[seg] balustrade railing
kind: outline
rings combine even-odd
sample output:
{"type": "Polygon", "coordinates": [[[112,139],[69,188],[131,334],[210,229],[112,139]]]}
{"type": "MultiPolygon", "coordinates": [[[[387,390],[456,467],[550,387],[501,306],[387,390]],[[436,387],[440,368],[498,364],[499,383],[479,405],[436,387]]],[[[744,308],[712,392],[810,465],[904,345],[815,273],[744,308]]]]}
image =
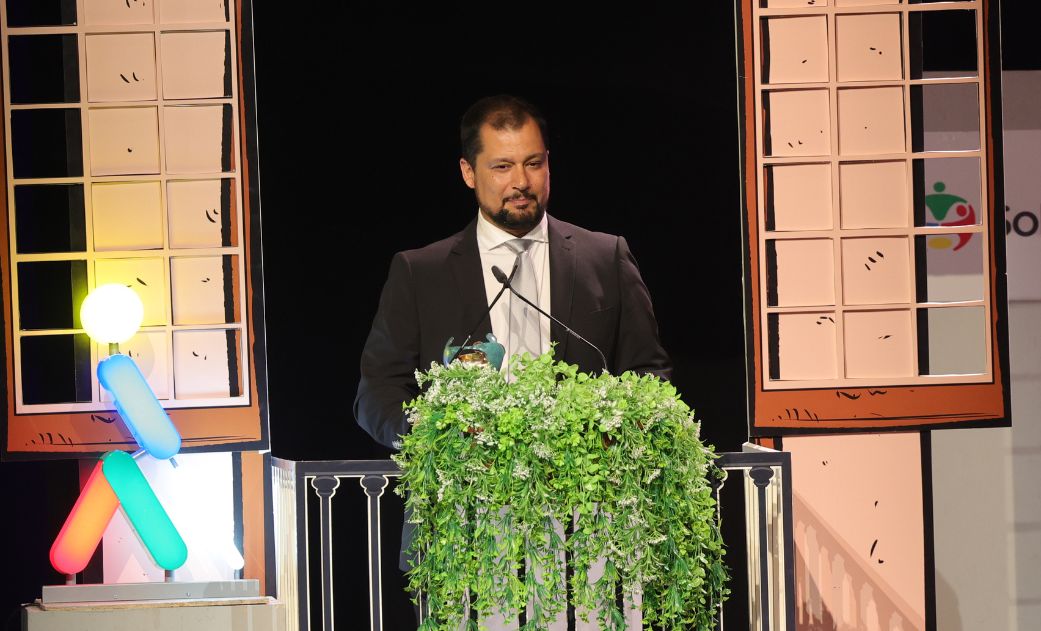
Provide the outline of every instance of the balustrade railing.
{"type": "MultiPolygon", "coordinates": [[[[336,627],[336,597],[332,555],[336,544],[333,527],[333,499],[353,480],[364,490],[367,508],[368,596],[369,621],[372,631],[386,630],[383,607],[384,579],[382,575],[381,500],[392,479],[401,476],[400,468],[391,460],[317,461],[291,461],[273,458],[276,564],[278,597],[286,603],[287,631],[312,631],[312,620],[320,620],[321,628],[313,631],[333,631],[336,627]],[[319,569],[317,585],[312,584],[312,568],[316,564],[319,569]],[[317,510],[310,508],[317,497],[317,510]],[[316,530],[310,522],[318,519],[316,530]],[[314,530],[318,540],[309,535],[314,530]]],[[[749,621],[731,621],[733,627],[758,631],[795,631],[795,558],[793,542],[790,454],[746,445],[744,452],[722,453],[716,464],[730,476],[740,473],[745,497],[745,518],[748,564],[749,621]]],[[[363,628],[356,619],[346,619],[340,628],[353,630],[363,628]]],[[[741,580],[741,571],[731,568],[734,581],[741,580]]],[[[723,616],[720,610],[718,628],[723,629],[723,616]]],[[[716,490],[722,494],[726,480],[716,490]]]]}

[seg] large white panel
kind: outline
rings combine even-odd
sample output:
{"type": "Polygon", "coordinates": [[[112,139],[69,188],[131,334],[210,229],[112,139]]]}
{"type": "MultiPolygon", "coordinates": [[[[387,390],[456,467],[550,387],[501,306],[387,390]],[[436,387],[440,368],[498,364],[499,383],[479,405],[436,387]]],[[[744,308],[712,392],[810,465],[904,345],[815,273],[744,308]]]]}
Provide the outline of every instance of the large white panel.
{"type": "MultiPolygon", "coordinates": [[[[1012,376],[1018,378],[1041,378],[1041,329],[1037,328],[1041,320],[1041,302],[1014,302],[1009,304],[1010,336],[1010,371],[1012,376]]],[[[1013,398],[1017,392],[1013,390],[1013,398]]]]}
{"type": "Polygon", "coordinates": [[[1036,273],[1041,266],[1041,178],[1037,178],[1037,165],[1041,163],[1041,112],[1036,104],[1041,98],[1041,71],[1002,72],[1003,92],[1003,110],[1004,192],[1006,205],[1005,220],[1009,222],[1007,240],[1008,280],[1009,300],[1041,300],[1041,274],[1036,273]]]}
{"type": "Polygon", "coordinates": [[[1041,302],[1015,302],[1010,304],[1009,313],[1012,385],[1011,390],[1013,427],[996,429],[970,429],[933,432],[933,473],[937,611],[937,629],[992,629],[1027,630],[1036,628],[1041,604],[1041,496],[1037,491],[1037,480],[1041,478],[1041,332],[1036,324],[1041,320],[1041,302]]]}
{"type": "Polygon", "coordinates": [[[1010,580],[1013,568],[1010,548],[1008,519],[1012,511],[1008,456],[1012,435],[1010,429],[961,429],[932,432],[934,532],[938,629],[1010,629],[1009,594],[1013,592],[1010,580]]]}

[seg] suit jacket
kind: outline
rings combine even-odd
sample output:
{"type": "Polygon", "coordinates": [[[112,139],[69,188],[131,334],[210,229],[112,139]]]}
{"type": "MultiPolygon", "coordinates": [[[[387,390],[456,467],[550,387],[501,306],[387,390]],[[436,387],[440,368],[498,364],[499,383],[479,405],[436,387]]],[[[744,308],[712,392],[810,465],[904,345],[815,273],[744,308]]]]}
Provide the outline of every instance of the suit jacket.
{"type": "MultiPolygon", "coordinates": [[[[401,404],[414,399],[419,393],[414,374],[417,369],[427,369],[432,362],[441,362],[444,345],[450,336],[459,344],[487,310],[488,304],[477,241],[475,220],[455,235],[422,248],[395,254],[361,358],[361,375],[354,410],[358,423],[381,444],[392,447],[409,429],[401,404]]],[[[548,226],[551,297],[551,313],[601,349],[613,375],[629,370],[670,378],[671,362],[660,344],[650,296],[624,238],[592,231],[549,217],[548,226]]],[[[555,357],[579,366],[582,371],[597,372],[603,367],[598,353],[554,323],[551,327],[551,340],[557,342],[555,357]]],[[[485,316],[473,338],[481,341],[490,330],[490,320],[485,316]]]]}

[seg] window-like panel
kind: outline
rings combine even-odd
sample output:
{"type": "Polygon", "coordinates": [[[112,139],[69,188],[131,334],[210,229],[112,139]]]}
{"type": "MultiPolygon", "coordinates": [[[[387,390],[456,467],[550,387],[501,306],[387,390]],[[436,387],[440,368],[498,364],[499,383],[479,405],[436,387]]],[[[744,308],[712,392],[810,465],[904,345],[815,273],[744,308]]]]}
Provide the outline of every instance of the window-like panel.
{"type": "Polygon", "coordinates": [[[183,436],[186,447],[265,448],[267,443],[265,387],[256,367],[264,363],[263,310],[253,288],[262,286],[255,200],[248,183],[256,178],[256,136],[248,121],[253,95],[242,84],[252,71],[250,2],[128,3],[90,0],[68,3],[53,1],[38,3],[8,3],[2,30],[4,121],[0,134],[7,150],[0,169],[7,192],[0,229],[0,277],[6,384],[0,406],[6,408],[5,457],[26,457],[43,452],[77,454],[127,446],[129,438],[114,419],[113,402],[95,378],[96,366],[110,351],[86,338],[77,314],[86,292],[103,283],[122,283],[134,288],[145,304],[145,319],[138,334],[120,348],[137,362],[183,436]],[[39,432],[63,439],[40,441],[39,432]]]}
{"type": "Polygon", "coordinates": [[[871,1],[793,2],[749,0],[739,3],[744,168],[746,321],[748,327],[751,433],[760,437],[811,431],[861,431],[955,424],[991,425],[1008,423],[1007,343],[999,131],[992,113],[999,109],[996,18],[987,2],[916,3],[871,1]]]}

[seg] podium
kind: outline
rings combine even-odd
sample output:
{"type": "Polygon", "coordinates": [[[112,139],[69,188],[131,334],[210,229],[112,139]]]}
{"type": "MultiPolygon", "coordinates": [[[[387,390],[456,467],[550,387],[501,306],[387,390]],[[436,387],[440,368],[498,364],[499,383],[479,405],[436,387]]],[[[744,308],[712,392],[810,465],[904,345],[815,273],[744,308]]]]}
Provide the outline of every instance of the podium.
{"type": "MultiPolygon", "coordinates": [[[[727,591],[717,499],[725,474],[714,463],[718,456],[700,442],[694,416],[671,385],[652,376],[586,375],[548,355],[522,361],[509,384],[490,367],[454,363],[417,375],[423,394],[405,407],[412,427],[395,459],[402,471],[385,462],[297,463],[273,460],[280,595],[287,594],[301,629],[310,629],[312,614],[307,486],[318,495],[322,630],[334,629],[332,501],[343,478],[356,477],[367,495],[369,577],[368,623],[371,629],[384,629],[379,501],[392,478],[398,478],[398,493],[406,497],[408,527],[402,546],[414,554],[408,589],[423,596],[423,611],[429,615],[422,628],[454,628],[469,620],[499,615],[505,624],[548,626],[564,612],[567,630],[578,629],[577,611],[595,612],[594,628],[626,629],[626,604],[642,600],[642,622],[669,628],[715,629],[727,591]],[[574,530],[561,536],[552,525],[570,522],[574,530]],[[602,577],[592,581],[593,565],[603,560],[602,577]]],[[[747,542],[755,549],[749,574],[749,607],[757,629],[793,628],[791,499],[775,481],[790,479],[790,462],[786,453],[731,454],[729,470],[741,470],[747,489],[747,542]]],[[[352,626],[365,627],[360,616],[353,617],[352,626]]]]}
{"type": "MultiPolygon", "coordinates": [[[[397,631],[403,622],[413,623],[413,611],[399,611],[406,598],[387,587],[395,581],[382,570],[396,564],[398,541],[394,538],[384,545],[380,525],[388,519],[385,490],[402,475],[397,463],[387,460],[296,461],[272,458],[272,472],[275,512],[275,545],[278,599],[286,604],[286,631],[333,631],[336,621],[358,629],[397,631]],[[331,561],[335,547],[362,545],[368,562],[368,575],[355,577],[348,583],[335,581],[331,561]],[[335,501],[345,502],[353,492],[362,498],[366,508],[354,525],[363,538],[358,542],[334,536],[350,526],[338,521],[335,532],[329,519],[335,501]],[[397,598],[398,606],[386,605],[397,598]],[[318,522],[317,530],[308,526],[318,522]]],[[[725,502],[721,518],[742,521],[744,539],[726,541],[728,549],[745,549],[748,563],[730,565],[733,592],[743,589],[745,596],[737,601],[733,595],[727,607],[735,610],[734,616],[724,618],[721,611],[716,616],[730,626],[761,631],[795,630],[795,596],[790,455],[746,443],[742,452],[721,452],[716,463],[728,476],[716,489],[717,498],[734,496],[744,515],[725,512],[732,502],[725,502]]],[[[384,526],[382,530],[394,532],[395,528],[384,526]]]]}

